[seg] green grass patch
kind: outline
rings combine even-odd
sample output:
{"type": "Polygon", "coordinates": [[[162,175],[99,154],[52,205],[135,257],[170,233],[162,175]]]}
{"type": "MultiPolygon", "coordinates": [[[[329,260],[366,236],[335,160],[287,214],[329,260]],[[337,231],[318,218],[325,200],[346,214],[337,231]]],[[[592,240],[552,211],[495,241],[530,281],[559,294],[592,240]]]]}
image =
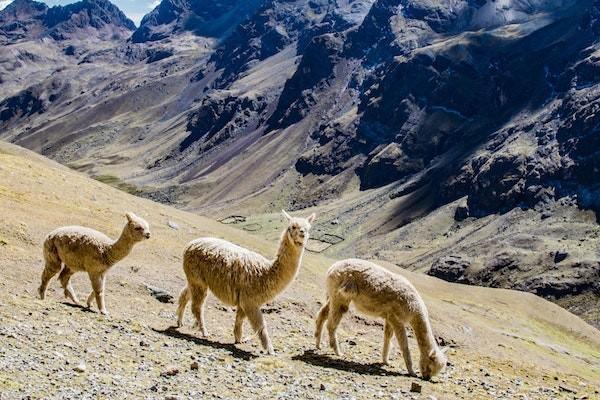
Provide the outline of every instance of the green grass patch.
{"type": "Polygon", "coordinates": [[[107,184],[120,190],[128,193],[134,195],[138,195],[142,193],[136,186],[122,181],[122,180],[115,176],[111,175],[99,175],[94,177],[94,179],[100,182],[107,184]]]}

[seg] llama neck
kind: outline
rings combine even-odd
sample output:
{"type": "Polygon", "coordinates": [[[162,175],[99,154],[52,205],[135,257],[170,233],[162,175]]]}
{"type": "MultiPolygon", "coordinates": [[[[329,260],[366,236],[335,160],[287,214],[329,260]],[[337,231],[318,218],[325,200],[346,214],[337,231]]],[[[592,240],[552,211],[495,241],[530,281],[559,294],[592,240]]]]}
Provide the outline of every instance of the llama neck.
{"type": "Polygon", "coordinates": [[[429,320],[427,311],[424,310],[416,314],[411,323],[417,341],[420,352],[422,357],[427,357],[431,351],[433,349],[437,348],[437,344],[434,337],[429,320]]]}
{"type": "Polygon", "coordinates": [[[304,248],[293,243],[288,236],[286,230],[282,235],[278,252],[268,272],[268,280],[273,290],[278,292],[284,289],[295,277],[298,271],[302,257],[304,248]]]}
{"type": "Polygon", "coordinates": [[[124,258],[129,254],[135,243],[131,237],[126,226],[122,232],[120,236],[114,243],[110,245],[106,254],[107,256],[108,265],[112,265],[118,262],[124,258]]]}

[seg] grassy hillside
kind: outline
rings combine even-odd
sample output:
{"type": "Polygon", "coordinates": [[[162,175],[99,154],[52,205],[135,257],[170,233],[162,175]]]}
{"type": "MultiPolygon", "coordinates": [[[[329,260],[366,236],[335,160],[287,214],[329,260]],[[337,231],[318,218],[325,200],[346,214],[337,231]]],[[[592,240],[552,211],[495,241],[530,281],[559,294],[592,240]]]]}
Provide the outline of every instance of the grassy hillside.
{"type": "MultiPolygon", "coordinates": [[[[0,207],[3,215],[0,234],[0,398],[117,398],[257,398],[410,398],[520,398],[593,398],[599,395],[593,383],[600,381],[600,336],[598,330],[554,304],[527,293],[452,284],[385,264],[391,269],[408,277],[421,291],[429,307],[435,334],[451,345],[449,369],[430,383],[406,376],[402,358],[395,355],[389,367],[378,365],[383,332],[380,323],[351,314],[341,324],[340,337],[346,355],[339,359],[327,350],[313,354],[313,317],[321,303],[324,272],[333,260],[308,252],[298,278],[282,296],[264,308],[278,356],[263,355],[255,338],[240,346],[232,346],[233,312],[209,297],[206,316],[210,337],[202,340],[192,328],[191,316],[187,313],[186,327],[177,332],[166,329],[174,322],[175,305],[160,303],[151,296],[144,285],[157,286],[175,295],[184,284],[180,253],[188,240],[204,235],[222,237],[270,256],[275,252],[276,240],[266,240],[212,220],[132,196],[20,148],[0,142],[0,207]],[[108,318],[67,304],[55,279],[51,283],[47,299],[42,302],[35,297],[41,271],[41,244],[46,233],[58,225],[83,224],[115,236],[121,231],[125,211],[133,211],[150,221],[153,238],[135,248],[130,256],[115,267],[107,279],[108,318]],[[408,392],[413,381],[423,386],[421,395],[408,392]],[[83,361],[86,372],[73,371],[83,361]],[[176,222],[178,229],[169,228],[168,221],[176,222]]],[[[80,296],[89,291],[88,278],[82,274],[74,276],[74,286],[80,296]]],[[[413,358],[417,361],[418,353],[412,337],[413,358]]],[[[284,226],[274,219],[272,224],[284,226]]]]}

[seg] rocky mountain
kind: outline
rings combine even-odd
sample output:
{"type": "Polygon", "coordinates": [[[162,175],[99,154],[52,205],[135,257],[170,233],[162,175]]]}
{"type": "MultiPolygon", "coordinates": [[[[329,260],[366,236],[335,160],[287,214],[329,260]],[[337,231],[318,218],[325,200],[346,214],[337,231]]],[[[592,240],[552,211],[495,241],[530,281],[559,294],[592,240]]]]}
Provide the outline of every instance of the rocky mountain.
{"type": "MultiPolygon", "coordinates": [[[[463,282],[532,291],[556,301],[597,324],[598,316],[583,309],[578,304],[600,304],[600,289],[593,283],[599,272],[597,220],[600,210],[600,157],[597,109],[599,104],[599,2],[590,0],[450,0],[438,2],[423,0],[260,0],[254,1],[164,0],[145,18],[127,42],[118,38],[82,45],[74,37],[36,33],[47,37],[44,47],[16,32],[0,52],[0,137],[35,150],[96,177],[130,187],[145,196],[214,217],[243,216],[256,234],[270,232],[273,211],[283,208],[314,208],[322,215],[315,249],[329,254],[374,257],[450,279],[452,267],[439,260],[443,255],[469,258],[469,267],[464,267],[463,282]],[[570,258],[556,263],[551,253],[567,252],[570,258]]],[[[28,26],[28,32],[50,32],[41,22],[49,12],[31,2],[20,1],[2,13],[3,25],[28,26]]],[[[107,4],[97,0],[79,4],[107,4]]]]}
{"type": "Polygon", "coordinates": [[[86,39],[93,38],[103,40],[108,40],[128,38],[136,25],[129,19],[113,4],[107,0],[84,0],[64,6],[55,6],[50,8],[44,3],[31,0],[15,0],[4,9],[0,11],[0,39],[6,44],[21,40],[32,40],[47,37],[57,40],[74,39],[86,39]]]}

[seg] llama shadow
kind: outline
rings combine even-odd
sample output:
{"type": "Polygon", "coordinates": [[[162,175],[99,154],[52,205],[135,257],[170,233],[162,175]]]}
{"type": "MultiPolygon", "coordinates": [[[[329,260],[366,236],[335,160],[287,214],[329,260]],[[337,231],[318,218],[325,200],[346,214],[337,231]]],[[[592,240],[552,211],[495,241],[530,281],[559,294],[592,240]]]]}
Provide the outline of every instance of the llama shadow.
{"type": "Polygon", "coordinates": [[[61,302],[61,304],[69,307],[78,309],[84,312],[91,313],[96,313],[95,311],[88,307],[80,304],[76,304],[67,302],[61,302]]]}
{"type": "Polygon", "coordinates": [[[223,343],[213,341],[203,338],[179,332],[175,326],[170,326],[163,330],[152,328],[153,331],[169,337],[186,340],[199,345],[210,347],[216,349],[221,349],[229,351],[233,357],[247,361],[259,357],[256,355],[244,350],[240,349],[233,344],[223,343]]]}
{"type": "Polygon", "coordinates": [[[324,354],[319,354],[312,350],[306,350],[304,353],[293,356],[291,360],[298,360],[315,366],[362,374],[378,376],[404,376],[408,377],[411,375],[388,370],[383,368],[383,364],[378,363],[364,364],[348,360],[333,358],[324,354]]]}

